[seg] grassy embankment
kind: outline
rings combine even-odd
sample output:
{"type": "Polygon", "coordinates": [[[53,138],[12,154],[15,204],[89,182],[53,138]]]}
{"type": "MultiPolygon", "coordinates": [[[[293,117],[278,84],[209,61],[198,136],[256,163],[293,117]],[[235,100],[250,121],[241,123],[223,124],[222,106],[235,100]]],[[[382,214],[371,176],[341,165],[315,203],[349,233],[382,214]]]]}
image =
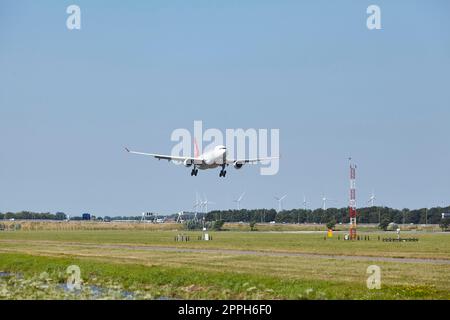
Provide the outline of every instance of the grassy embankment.
{"type": "MultiPolygon", "coordinates": [[[[422,263],[400,263],[381,261],[346,260],[309,256],[264,256],[219,252],[223,249],[248,250],[267,252],[296,252],[317,254],[362,255],[381,257],[429,258],[450,259],[450,239],[448,234],[421,234],[419,243],[385,243],[376,240],[377,234],[370,234],[372,240],[351,242],[335,239],[323,240],[323,234],[224,232],[213,232],[213,242],[196,241],[197,232],[190,233],[192,241],[185,243],[177,243],[172,239],[177,232],[169,231],[121,230],[85,231],[16,231],[0,232],[0,270],[23,275],[25,279],[34,279],[44,271],[56,283],[63,282],[67,266],[75,264],[80,266],[85,285],[92,284],[106,287],[115,286],[134,292],[138,298],[155,298],[159,297],[184,298],[241,299],[257,298],[276,299],[450,299],[450,280],[449,265],[422,263]],[[366,269],[371,264],[380,265],[382,272],[382,290],[368,290],[366,286],[366,269]],[[210,252],[183,252],[146,250],[146,246],[215,249],[210,252]]],[[[25,285],[18,291],[17,281],[2,279],[0,283],[0,297],[3,287],[10,293],[2,298],[34,297],[39,298],[61,298],[55,291],[47,292],[36,288],[36,284],[25,285]]]]}

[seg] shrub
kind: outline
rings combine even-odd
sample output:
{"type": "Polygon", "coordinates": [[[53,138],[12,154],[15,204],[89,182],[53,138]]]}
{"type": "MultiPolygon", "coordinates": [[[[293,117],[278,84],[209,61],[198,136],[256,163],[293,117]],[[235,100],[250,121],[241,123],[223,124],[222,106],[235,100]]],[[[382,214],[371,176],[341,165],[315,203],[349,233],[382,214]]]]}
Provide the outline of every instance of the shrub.
{"type": "Polygon", "coordinates": [[[390,223],[390,221],[387,217],[383,217],[383,218],[380,223],[379,226],[380,229],[386,231],[390,223]]]}
{"type": "Polygon", "coordinates": [[[450,218],[446,218],[442,219],[440,224],[439,225],[442,230],[443,231],[447,231],[447,230],[450,225],[450,218]]]}
{"type": "Polygon", "coordinates": [[[326,225],[327,229],[335,230],[334,229],[336,224],[336,220],[333,218],[334,219],[330,219],[327,223],[326,225]]]}
{"type": "Polygon", "coordinates": [[[222,230],[223,224],[224,226],[224,221],[222,220],[218,220],[216,221],[215,221],[212,228],[214,228],[212,229],[218,231],[222,230]]]}

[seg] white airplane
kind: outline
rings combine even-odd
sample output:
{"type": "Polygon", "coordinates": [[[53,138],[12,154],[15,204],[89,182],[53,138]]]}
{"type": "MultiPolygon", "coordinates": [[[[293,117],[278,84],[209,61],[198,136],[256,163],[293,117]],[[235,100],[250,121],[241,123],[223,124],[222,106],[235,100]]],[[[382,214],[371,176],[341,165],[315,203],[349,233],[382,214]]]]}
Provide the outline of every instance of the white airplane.
{"type": "Polygon", "coordinates": [[[233,165],[235,169],[241,169],[244,164],[279,159],[279,157],[260,158],[250,159],[227,159],[227,148],[222,145],[218,145],[213,149],[202,154],[203,155],[197,155],[198,151],[196,147],[196,155],[193,157],[188,157],[165,155],[148,153],[132,151],[127,148],[124,149],[129,153],[141,155],[151,156],[159,160],[164,160],[182,162],[185,167],[189,167],[194,166],[191,172],[191,176],[197,176],[199,168],[201,170],[212,169],[220,167],[221,169],[219,177],[225,177],[227,172],[225,168],[231,164],[233,165]]]}

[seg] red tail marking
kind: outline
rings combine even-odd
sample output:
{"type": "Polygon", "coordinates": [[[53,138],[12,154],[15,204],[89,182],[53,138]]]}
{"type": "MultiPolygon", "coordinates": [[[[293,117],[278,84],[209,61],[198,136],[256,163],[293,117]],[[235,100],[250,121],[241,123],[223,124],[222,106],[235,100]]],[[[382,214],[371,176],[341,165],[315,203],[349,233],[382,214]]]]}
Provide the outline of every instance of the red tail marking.
{"type": "Polygon", "coordinates": [[[198,145],[196,139],[194,139],[194,145],[195,149],[194,152],[194,156],[195,158],[199,157],[199,152],[198,145]]]}

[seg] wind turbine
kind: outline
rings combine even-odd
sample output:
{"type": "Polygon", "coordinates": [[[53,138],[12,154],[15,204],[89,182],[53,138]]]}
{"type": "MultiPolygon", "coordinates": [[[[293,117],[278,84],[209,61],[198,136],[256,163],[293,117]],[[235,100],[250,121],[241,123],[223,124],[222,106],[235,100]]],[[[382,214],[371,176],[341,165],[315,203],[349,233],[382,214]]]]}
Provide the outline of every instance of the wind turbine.
{"type": "Polygon", "coordinates": [[[282,211],[283,209],[282,202],[287,196],[287,194],[286,194],[281,197],[274,196],[274,197],[278,202],[278,212],[282,211]]]}
{"type": "Polygon", "coordinates": [[[204,195],[205,200],[202,203],[205,210],[206,215],[208,212],[208,204],[215,204],[215,203],[208,200],[205,194],[204,195]]]}
{"type": "Polygon", "coordinates": [[[197,222],[198,208],[200,207],[201,209],[202,205],[202,201],[198,199],[200,198],[199,197],[198,192],[196,192],[196,198],[193,206],[194,210],[195,208],[194,221],[197,222]]]}
{"type": "Polygon", "coordinates": [[[334,201],[334,202],[337,200],[327,198],[324,194],[322,197],[322,201],[323,205],[322,208],[324,211],[327,210],[327,206],[326,205],[327,201],[334,201]]]}
{"type": "Polygon", "coordinates": [[[369,204],[370,202],[372,208],[373,207],[375,206],[375,200],[376,198],[373,190],[372,193],[368,201],[369,204]]]}
{"type": "Polygon", "coordinates": [[[184,214],[183,210],[182,212],[181,210],[179,213],[178,211],[178,216],[176,221],[177,223],[181,223],[182,221],[182,217],[184,214]]]}
{"type": "Polygon", "coordinates": [[[237,210],[240,210],[240,203],[245,195],[245,192],[243,192],[238,199],[232,201],[235,202],[237,203],[237,210]]]}

